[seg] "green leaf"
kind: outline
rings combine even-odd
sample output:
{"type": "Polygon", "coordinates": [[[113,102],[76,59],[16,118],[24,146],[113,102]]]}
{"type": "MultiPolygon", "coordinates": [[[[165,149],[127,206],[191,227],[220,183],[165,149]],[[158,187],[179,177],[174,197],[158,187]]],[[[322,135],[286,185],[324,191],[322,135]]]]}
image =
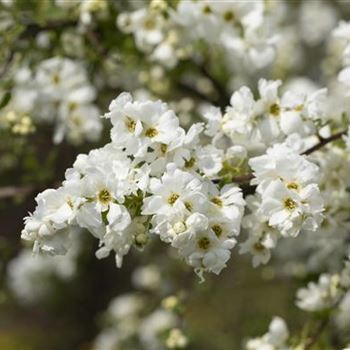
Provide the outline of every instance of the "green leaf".
{"type": "Polygon", "coordinates": [[[0,102],[0,110],[7,106],[7,105],[9,102],[11,98],[11,92],[6,92],[3,96],[0,102]]]}

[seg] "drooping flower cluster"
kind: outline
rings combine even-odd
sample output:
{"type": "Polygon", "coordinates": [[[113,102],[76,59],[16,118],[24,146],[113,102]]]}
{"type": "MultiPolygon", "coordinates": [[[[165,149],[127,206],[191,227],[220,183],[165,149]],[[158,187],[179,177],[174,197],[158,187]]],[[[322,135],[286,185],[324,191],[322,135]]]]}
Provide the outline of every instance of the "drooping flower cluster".
{"type": "Polygon", "coordinates": [[[83,65],[78,62],[68,59],[64,59],[55,57],[41,62],[34,70],[25,67],[17,71],[14,78],[15,85],[12,91],[11,99],[9,104],[0,116],[0,123],[6,127],[11,126],[14,133],[26,134],[35,131],[32,124],[49,123],[54,125],[54,134],[53,139],[55,143],[60,143],[65,138],[72,143],[78,144],[85,140],[92,141],[98,140],[102,129],[102,125],[99,115],[99,111],[94,102],[96,95],[96,89],[89,83],[87,73],[83,65]]]}
{"type": "Polygon", "coordinates": [[[64,183],[58,190],[48,189],[36,197],[37,207],[33,215],[26,218],[22,238],[34,242],[34,251],[42,251],[52,254],[64,254],[69,247],[69,231],[72,226],[78,226],[86,229],[100,241],[100,247],[96,254],[99,258],[106,257],[112,250],[116,255],[117,266],[121,266],[123,257],[133,245],[141,248],[147,243],[150,233],[155,233],[164,241],[171,244],[187,262],[200,276],[205,270],[218,274],[226,265],[235,242],[234,236],[239,234],[244,202],[240,189],[234,185],[219,187],[209,180],[210,176],[217,174],[216,165],[211,156],[212,147],[200,146],[199,135],[202,129],[201,124],[194,124],[186,133],[179,125],[178,117],[161,101],[133,101],[130,94],[124,93],[111,103],[109,112],[104,116],[111,120],[113,126],[111,133],[112,142],[100,149],[94,150],[87,155],[79,155],[72,168],[67,170],[64,183]]]}

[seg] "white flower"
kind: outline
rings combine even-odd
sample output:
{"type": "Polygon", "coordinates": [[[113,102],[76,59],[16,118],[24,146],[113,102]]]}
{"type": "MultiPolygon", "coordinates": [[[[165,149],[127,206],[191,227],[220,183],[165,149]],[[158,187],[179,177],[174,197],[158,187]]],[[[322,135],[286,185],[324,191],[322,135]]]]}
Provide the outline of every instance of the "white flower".
{"type": "Polygon", "coordinates": [[[175,327],[177,322],[177,319],[174,314],[166,310],[159,309],[155,311],[143,319],[138,330],[138,334],[142,345],[143,343],[148,348],[157,350],[162,348],[161,335],[165,332],[175,327]]]}
{"type": "Polygon", "coordinates": [[[194,211],[200,211],[200,208],[205,204],[206,199],[202,192],[203,185],[199,178],[196,177],[189,173],[180,170],[176,168],[175,164],[169,164],[167,167],[167,171],[160,180],[153,178],[150,183],[150,190],[151,196],[144,199],[144,204],[142,214],[146,215],[155,214],[163,214],[165,215],[173,213],[179,210],[191,212],[194,211]]]}
{"type": "Polygon", "coordinates": [[[346,144],[347,150],[350,150],[350,125],[347,132],[347,134],[343,136],[343,138],[346,144]]]}
{"type": "Polygon", "coordinates": [[[264,216],[268,218],[268,225],[279,229],[282,235],[295,236],[303,229],[314,231],[318,228],[322,220],[323,201],[316,183],[319,177],[319,170],[317,166],[298,154],[289,147],[283,144],[276,144],[272,148],[268,149],[266,155],[264,155],[250,159],[249,163],[253,170],[255,177],[252,181],[253,184],[258,184],[257,191],[261,196],[262,200],[260,211],[264,216]]]}
{"type": "Polygon", "coordinates": [[[40,123],[45,122],[54,123],[55,127],[53,139],[55,143],[60,143],[65,137],[70,142],[76,144],[82,143],[86,139],[90,141],[97,141],[100,136],[102,129],[102,125],[99,116],[99,110],[93,103],[96,96],[96,90],[88,81],[87,73],[83,65],[79,62],[64,58],[54,57],[43,61],[32,71],[25,67],[21,68],[14,76],[15,85],[13,89],[11,103],[12,107],[16,112],[30,115],[34,121],[40,123]]]}
{"type": "Polygon", "coordinates": [[[154,102],[148,101],[133,101],[131,95],[127,93],[123,93],[111,103],[109,108],[110,112],[105,115],[106,118],[110,118],[113,125],[111,136],[112,140],[115,144],[126,148],[126,152],[137,157],[144,157],[149,147],[155,148],[157,144],[170,152],[177,143],[182,134],[182,130],[179,126],[179,122],[174,112],[168,109],[166,104],[159,101],[154,102]]]}
{"type": "Polygon", "coordinates": [[[63,98],[73,89],[77,88],[86,84],[86,74],[82,67],[69,59],[63,59],[55,57],[44,61],[38,66],[35,78],[36,83],[44,98],[48,98],[53,101],[58,101],[63,98]]]}
{"type": "Polygon", "coordinates": [[[25,226],[22,232],[21,236],[23,239],[32,241],[35,243],[33,248],[35,252],[43,251],[52,254],[65,254],[70,244],[67,227],[70,224],[72,224],[75,218],[77,209],[81,202],[79,199],[76,199],[68,192],[63,188],[57,190],[49,189],[43,192],[36,197],[37,207],[33,214],[25,218],[25,226]],[[59,230],[60,234],[56,235],[59,230]]]}
{"type": "Polygon", "coordinates": [[[112,320],[121,321],[124,319],[134,317],[139,314],[144,306],[144,301],[139,295],[130,293],[131,294],[124,294],[117,297],[112,300],[109,305],[108,310],[108,314],[114,319],[112,320]]]}
{"type": "Polygon", "coordinates": [[[134,33],[136,45],[140,48],[144,50],[149,50],[153,46],[159,44],[163,40],[164,36],[162,29],[163,24],[163,20],[161,16],[157,16],[146,8],[141,8],[131,13],[123,13],[119,15],[117,19],[117,23],[119,28],[127,33],[134,33]]]}
{"type": "Polygon", "coordinates": [[[337,18],[337,13],[334,7],[325,2],[320,0],[315,1],[302,3],[299,16],[300,32],[302,39],[308,44],[314,46],[322,42],[327,35],[333,28],[336,24],[337,18]],[[311,23],[315,23],[317,25],[311,25],[311,23]]]}
{"type": "Polygon", "coordinates": [[[240,188],[234,185],[224,185],[220,191],[215,188],[214,186],[210,186],[210,194],[209,198],[210,202],[210,206],[208,210],[210,217],[215,218],[222,218],[231,222],[232,224],[232,231],[234,235],[238,235],[240,231],[240,222],[243,214],[245,202],[240,188]]]}
{"type": "Polygon", "coordinates": [[[223,131],[238,143],[243,142],[244,144],[246,140],[258,137],[255,134],[257,131],[255,127],[257,114],[256,105],[253,95],[249,88],[243,87],[233,94],[231,98],[230,103],[232,107],[228,107],[224,116],[221,122],[223,131]]]}
{"type": "Polygon", "coordinates": [[[187,233],[181,233],[177,240],[173,240],[173,246],[179,249],[179,254],[185,258],[188,264],[194,267],[197,274],[203,279],[203,272],[207,271],[219,274],[224,267],[226,267],[226,263],[230,257],[230,250],[237,244],[235,239],[223,236],[221,239],[221,231],[218,232],[215,228],[208,226],[209,222],[205,226],[205,221],[201,220],[202,224],[199,225],[202,227],[193,232],[187,233]]]}
{"type": "Polygon", "coordinates": [[[282,235],[291,236],[296,236],[300,231],[303,228],[307,230],[315,231],[322,220],[323,202],[317,186],[311,184],[302,189],[298,192],[292,189],[288,189],[280,180],[275,180],[269,185],[263,193],[263,198],[261,207],[261,211],[265,216],[269,217],[269,225],[278,228],[281,232],[282,235]]]}
{"type": "Polygon", "coordinates": [[[171,330],[168,337],[166,341],[166,346],[170,349],[179,349],[187,347],[188,341],[187,337],[183,334],[181,330],[177,328],[175,328],[171,330]]]}
{"type": "Polygon", "coordinates": [[[250,211],[250,213],[243,218],[242,226],[247,230],[248,236],[246,241],[240,244],[240,248],[239,253],[242,254],[249,252],[253,257],[252,263],[254,267],[256,267],[261,264],[265,264],[271,259],[271,249],[275,248],[278,238],[278,231],[272,227],[268,225],[268,217],[265,216],[258,210],[261,205],[261,201],[257,195],[251,195],[246,198],[247,205],[250,211]]]}
{"type": "Polygon", "coordinates": [[[246,350],[288,350],[292,349],[287,345],[287,343],[289,336],[289,332],[287,326],[285,322],[282,318],[278,317],[274,317],[269,326],[269,330],[266,334],[259,338],[250,339],[246,345],[246,350]]]}
{"type": "Polygon", "coordinates": [[[253,169],[255,177],[252,181],[253,184],[258,184],[258,192],[262,192],[266,186],[270,183],[270,181],[279,179],[283,181],[288,188],[293,188],[298,189],[298,186],[305,186],[309,184],[317,182],[319,179],[319,170],[318,166],[307,160],[306,156],[301,156],[290,147],[285,144],[276,144],[267,150],[266,154],[249,160],[249,164],[253,169]]]}
{"type": "Polygon", "coordinates": [[[7,283],[18,299],[22,303],[30,303],[39,301],[46,296],[52,291],[52,285],[49,280],[54,277],[64,281],[69,280],[73,277],[76,271],[76,257],[78,250],[78,240],[74,239],[74,246],[66,256],[60,256],[50,257],[42,255],[33,256],[32,252],[28,250],[23,250],[13,259],[9,263],[7,269],[7,283]]]}
{"type": "Polygon", "coordinates": [[[162,279],[160,268],[156,265],[145,265],[147,266],[143,266],[139,267],[133,271],[132,275],[132,279],[133,285],[139,288],[149,290],[155,290],[161,286],[161,277],[162,279]]]}
{"type": "Polygon", "coordinates": [[[310,282],[306,288],[302,288],[298,290],[297,294],[297,298],[296,305],[300,308],[306,311],[320,311],[333,306],[337,299],[340,295],[340,291],[338,287],[339,283],[339,276],[337,275],[322,274],[319,278],[318,283],[310,282]]]}

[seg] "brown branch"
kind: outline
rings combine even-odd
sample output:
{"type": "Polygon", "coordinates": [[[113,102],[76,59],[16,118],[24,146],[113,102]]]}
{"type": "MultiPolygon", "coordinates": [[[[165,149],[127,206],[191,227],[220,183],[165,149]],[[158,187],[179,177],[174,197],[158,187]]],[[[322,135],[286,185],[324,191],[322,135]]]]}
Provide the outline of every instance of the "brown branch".
{"type": "Polygon", "coordinates": [[[343,131],[341,131],[327,138],[322,138],[319,143],[318,143],[312,147],[303,152],[302,155],[308,155],[318,150],[327,144],[336,140],[340,138],[347,133],[347,130],[343,131]]]}
{"type": "Polygon", "coordinates": [[[253,173],[250,173],[246,174],[238,176],[232,178],[232,181],[238,183],[246,183],[251,181],[254,177],[253,173]]]}
{"type": "Polygon", "coordinates": [[[0,79],[2,79],[6,74],[9,68],[10,67],[15,55],[15,52],[13,51],[9,51],[2,67],[0,71],[0,79]]]}
{"type": "Polygon", "coordinates": [[[230,104],[230,97],[227,92],[225,86],[221,84],[221,82],[215,78],[207,68],[207,65],[205,64],[200,65],[195,63],[197,66],[202,75],[208,79],[212,84],[218,95],[217,103],[223,108],[230,104]]]}
{"type": "Polygon", "coordinates": [[[86,36],[90,43],[96,50],[100,56],[102,56],[103,59],[106,54],[107,54],[108,50],[108,49],[101,44],[101,41],[99,37],[96,32],[92,31],[87,31],[86,34],[86,36]]]}

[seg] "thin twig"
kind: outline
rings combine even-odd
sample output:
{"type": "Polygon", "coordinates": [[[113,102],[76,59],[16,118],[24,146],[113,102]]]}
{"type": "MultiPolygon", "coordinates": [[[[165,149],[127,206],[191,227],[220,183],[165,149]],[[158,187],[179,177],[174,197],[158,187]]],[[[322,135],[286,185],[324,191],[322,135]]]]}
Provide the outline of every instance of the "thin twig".
{"type": "MultiPolygon", "coordinates": [[[[314,333],[308,337],[304,346],[303,350],[308,350],[312,348],[312,346],[316,344],[316,343],[331,320],[331,313],[328,313],[327,317],[323,318],[325,319],[320,320],[319,324],[314,333]]],[[[338,307],[343,300],[346,294],[345,291],[338,299],[334,304],[332,307],[333,310],[338,307]]]]}
{"type": "Polygon", "coordinates": [[[0,80],[5,76],[12,62],[15,55],[14,51],[9,51],[9,52],[1,69],[0,74],[0,80]]]}
{"type": "MultiPolygon", "coordinates": [[[[20,33],[18,37],[18,40],[35,37],[38,33],[42,31],[56,29],[60,29],[76,25],[78,23],[75,21],[55,21],[57,22],[52,22],[45,25],[41,26],[35,23],[31,23],[25,24],[25,30],[20,33]]],[[[6,58],[0,71],[0,79],[2,79],[6,74],[15,56],[15,50],[10,50],[6,58]]]]}
{"type": "Polygon", "coordinates": [[[30,185],[27,185],[22,187],[10,186],[0,188],[0,199],[8,198],[18,196],[22,196],[26,195],[30,193],[34,190],[34,186],[30,185]]]}
{"type": "Polygon", "coordinates": [[[195,88],[195,87],[192,86],[182,82],[178,82],[177,85],[181,90],[185,91],[195,97],[200,99],[201,100],[205,101],[210,102],[213,104],[215,104],[218,102],[214,99],[213,99],[195,88]]]}
{"type": "Polygon", "coordinates": [[[317,341],[327,326],[330,320],[330,319],[329,315],[328,317],[324,318],[319,324],[316,330],[313,335],[312,335],[307,339],[303,349],[306,350],[310,349],[317,341]]]}
{"type": "Polygon", "coordinates": [[[209,79],[212,84],[214,87],[218,95],[218,104],[222,107],[224,107],[228,105],[230,101],[230,97],[227,92],[225,87],[210,73],[206,67],[206,65],[200,65],[196,64],[202,74],[208,79],[209,79]]]}
{"type": "Polygon", "coordinates": [[[344,135],[345,135],[347,131],[346,130],[337,133],[327,138],[322,138],[319,143],[318,143],[312,147],[303,152],[302,155],[308,155],[318,150],[327,144],[336,140],[340,138],[344,135]]]}

